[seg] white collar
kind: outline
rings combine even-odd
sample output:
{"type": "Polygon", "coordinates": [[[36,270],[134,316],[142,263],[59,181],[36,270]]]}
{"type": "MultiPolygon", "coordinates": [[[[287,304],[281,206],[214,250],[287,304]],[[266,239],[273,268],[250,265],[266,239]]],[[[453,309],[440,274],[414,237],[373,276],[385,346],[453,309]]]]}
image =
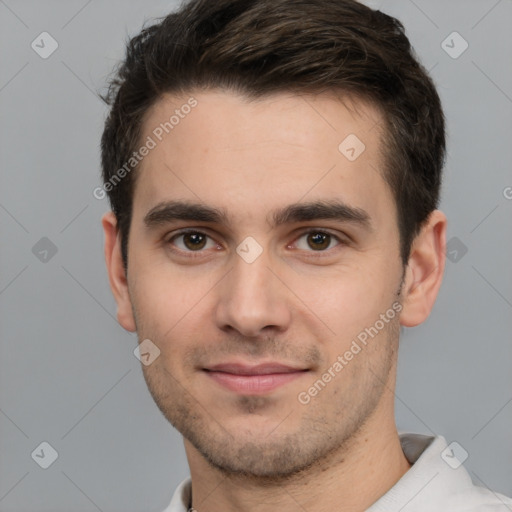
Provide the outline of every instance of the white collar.
{"type": "MultiPolygon", "coordinates": [[[[504,506],[493,510],[512,510],[512,499],[484,488],[474,486],[468,472],[462,464],[455,469],[444,460],[442,454],[449,450],[446,440],[443,436],[429,436],[415,433],[399,432],[400,442],[405,456],[412,465],[399,481],[365,512],[428,512],[446,510],[453,512],[469,512],[483,509],[477,507],[494,504],[504,506]]],[[[191,480],[189,476],[179,484],[174,493],[170,505],[162,512],[188,512],[191,496],[191,480]]]]}

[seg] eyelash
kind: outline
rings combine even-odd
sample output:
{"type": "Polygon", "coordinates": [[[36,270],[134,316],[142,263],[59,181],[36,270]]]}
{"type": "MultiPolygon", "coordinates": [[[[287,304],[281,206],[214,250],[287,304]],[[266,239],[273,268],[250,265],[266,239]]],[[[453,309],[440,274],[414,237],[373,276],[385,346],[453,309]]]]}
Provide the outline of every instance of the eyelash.
{"type": "MultiPolygon", "coordinates": [[[[337,245],[329,249],[316,251],[312,250],[306,251],[315,254],[308,257],[322,257],[322,254],[328,253],[339,246],[344,246],[348,245],[348,242],[335,235],[329,231],[324,229],[309,229],[300,233],[294,240],[297,241],[306,235],[315,234],[322,234],[327,235],[337,242],[337,245]]],[[[211,236],[206,233],[196,229],[183,229],[174,234],[164,242],[171,247],[175,239],[188,234],[198,234],[214,240],[211,236]]],[[[205,250],[200,250],[194,251],[171,248],[172,251],[181,255],[185,254],[189,257],[196,258],[201,257],[205,250]]]]}

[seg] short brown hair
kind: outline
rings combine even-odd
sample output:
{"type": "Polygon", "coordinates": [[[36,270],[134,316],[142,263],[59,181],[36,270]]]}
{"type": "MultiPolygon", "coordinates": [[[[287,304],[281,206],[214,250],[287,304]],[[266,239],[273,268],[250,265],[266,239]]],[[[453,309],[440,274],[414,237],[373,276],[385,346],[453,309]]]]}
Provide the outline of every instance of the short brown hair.
{"type": "MultiPolygon", "coordinates": [[[[384,176],[393,193],[397,207],[401,257],[404,267],[408,261],[412,242],[429,215],[438,205],[445,151],[444,117],[439,97],[431,79],[418,61],[399,21],[379,11],[373,10],[354,0],[196,0],[192,0],[154,25],[145,28],[128,42],[126,55],[103,98],[111,107],[101,140],[102,174],[105,185],[130,157],[139,143],[144,114],[165,93],[186,94],[195,89],[225,88],[255,98],[276,92],[319,93],[331,91],[353,95],[368,100],[379,108],[385,119],[384,144],[386,148],[384,176]]],[[[123,262],[127,270],[127,249],[136,174],[129,173],[114,186],[107,189],[121,236],[123,262]]]]}

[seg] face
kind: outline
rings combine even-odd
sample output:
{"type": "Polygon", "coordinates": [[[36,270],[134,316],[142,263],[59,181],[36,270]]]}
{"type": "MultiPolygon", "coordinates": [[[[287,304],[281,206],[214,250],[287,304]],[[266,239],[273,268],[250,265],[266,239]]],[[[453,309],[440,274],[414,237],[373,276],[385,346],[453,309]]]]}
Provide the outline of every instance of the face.
{"type": "Polygon", "coordinates": [[[161,353],[143,372],[150,391],[162,413],[184,436],[187,449],[202,455],[211,465],[225,472],[265,477],[285,477],[311,466],[335,450],[341,453],[362,426],[385,408],[391,414],[391,400],[384,391],[393,382],[399,329],[399,292],[403,274],[395,207],[391,191],[380,174],[384,163],[380,148],[382,117],[371,105],[320,95],[313,97],[280,93],[255,101],[220,90],[198,92],[184,97],[166,96],[147,115],[141,140],[155,143],[141,163],[135,188],[128,257],[128,288],[132,311],[122,317],[126,328],[136,324],[139,340],[149,339],[161,353]],[[161,127],[177,109],[181,114],[167,134],[161,127]]]}

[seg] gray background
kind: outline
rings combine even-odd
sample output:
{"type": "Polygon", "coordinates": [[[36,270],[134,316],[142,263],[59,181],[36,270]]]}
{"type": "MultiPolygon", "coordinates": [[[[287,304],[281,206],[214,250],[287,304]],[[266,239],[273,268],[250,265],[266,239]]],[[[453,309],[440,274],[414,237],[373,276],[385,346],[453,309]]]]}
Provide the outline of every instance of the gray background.
{"type": "MultiPolygon", "coordinates": [[[[138,359],[133,354],[137,338],[119,327],[104,265],[100,217],[108,208],[107,200],[96,200],[91,193],[99,182],[99,141],[106,110],[95,91],[104,91],[106,78],[124,51],[125,39],[139,31],[144,21],[166,14],[177,4],[168,1],[0,0],[1,75],[0,80],[0,138],[2,181],[0,192],[0,218],[2,229],[0,289],[1,341],[0,374],[0,511],[160,511],[167,505],[175,487],[189,473],[180,436],[165,420],[148,394],[138,359]],[[48,31],[60,46],[48,59],[42,59],[30,46],[42,31],[48,31]],[[44,471],[30,455],[45,440],[58,451],[58,459],[44,471]],[[38,242],[44,236],[52,241],[58,252],[44,256],[38,242]]],[[[401,19],[416,50],[438,86],[448,120],[449,150],[441,207],[449,217],[450,254],[440,295],[429,319],[416,329],[403,329],[395,410],[399,429],[444,435],[449,442],[458,441],[470,455],[464,463],[475,482],[512,496],[512,274],[510,269],[512,240],[512,188],[512,98],[512,4],[511,0],[449,1],[392,0],[367,3],[401,19]],[[457,59],[447,54],[440,44],[455,30],[470,44],[457,59]]],[[[453,53],[461,49],[461,40],[447,39],[453,53]]]]}

